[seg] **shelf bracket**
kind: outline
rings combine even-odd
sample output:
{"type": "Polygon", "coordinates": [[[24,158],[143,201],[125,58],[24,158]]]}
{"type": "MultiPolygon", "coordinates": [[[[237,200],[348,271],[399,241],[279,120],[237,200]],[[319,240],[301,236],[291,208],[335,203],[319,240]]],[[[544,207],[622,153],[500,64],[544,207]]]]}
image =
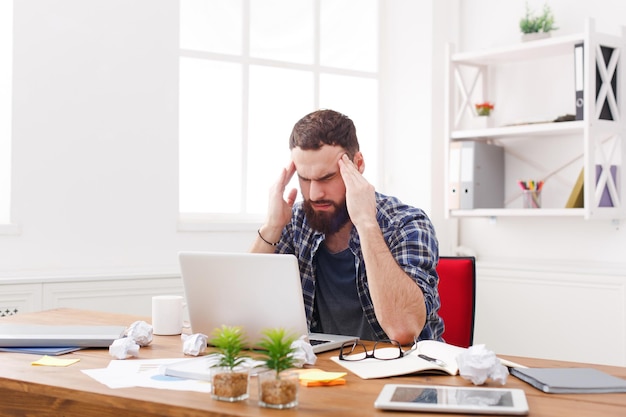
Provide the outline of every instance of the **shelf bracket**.
{"type": "MultiPolygon", "coordinates": [[[[475,94],[475,90],[480,80],[484,84],[486,67],[478,66],[466,66],[476,69],[476,72],[470,80],[471,84],[468,87],[461,73],[461,67],[458,65],[454,67],[454,72],[455,84],[459,94],[460,94],[460,102],[456,111],[454,126],[456,129],[460,124],[463,116],[467,111],[471,117],[476,117],[477,113],[475,108],[472,104],[472,99],[475,94]]],[[[480,99],[484,101],[484,97],[480,99]]]]}

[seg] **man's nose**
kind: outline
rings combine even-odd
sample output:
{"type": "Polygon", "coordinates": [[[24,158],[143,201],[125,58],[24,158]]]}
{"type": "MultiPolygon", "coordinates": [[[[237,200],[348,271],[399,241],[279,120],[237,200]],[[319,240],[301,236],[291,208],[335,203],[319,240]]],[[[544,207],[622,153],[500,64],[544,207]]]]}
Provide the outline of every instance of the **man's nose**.
{"type": "Polygon", "coordinates": [[[317,201],[322,200],[325,195],[325,192],[324,187],[322,183],[314,180],[312,180],[310,184],[309,196],[310,200],[315,201],[317,201]]]}

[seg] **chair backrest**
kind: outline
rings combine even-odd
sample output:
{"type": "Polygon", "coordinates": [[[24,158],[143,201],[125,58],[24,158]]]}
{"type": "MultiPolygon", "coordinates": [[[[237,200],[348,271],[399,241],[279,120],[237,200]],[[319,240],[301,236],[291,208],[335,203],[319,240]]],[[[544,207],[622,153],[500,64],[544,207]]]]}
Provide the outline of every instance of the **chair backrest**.
{"type": "Polygon", "coordinates": [[[475,271],[475,257],[451,257],[441,256],[436,270],[439,276],[439,283],[438,287],[441,304],[439,315],[443,319],[445,327],[443,338],[447,343],[467,348],[473,344],[475,305],[475,290],[476,286],[475,271]]]}

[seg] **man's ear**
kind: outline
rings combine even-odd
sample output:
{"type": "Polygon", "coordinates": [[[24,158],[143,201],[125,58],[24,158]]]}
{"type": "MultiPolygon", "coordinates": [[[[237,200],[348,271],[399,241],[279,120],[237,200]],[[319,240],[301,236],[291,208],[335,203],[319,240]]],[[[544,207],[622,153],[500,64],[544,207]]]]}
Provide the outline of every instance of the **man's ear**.
{"type": "Polygon", "coordinates": [[[358,170],[362,175],[363,173],[365,168],[365,164],[363,156],[361,152],[360,151],[355,154],[353,161],[358,170]]]}

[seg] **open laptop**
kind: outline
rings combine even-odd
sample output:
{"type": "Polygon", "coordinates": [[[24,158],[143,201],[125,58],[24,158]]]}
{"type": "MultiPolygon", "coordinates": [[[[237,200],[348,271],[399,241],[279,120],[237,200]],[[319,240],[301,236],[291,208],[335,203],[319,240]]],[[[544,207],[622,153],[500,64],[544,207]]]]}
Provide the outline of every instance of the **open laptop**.
{"type": "Polygon", "coordinates": [[[192,333],[203,333],[210,337],[214,330],[222,325],[243,326],[248,342],[253,346],[262,339],[262,329],[281,327],[297,336],[307,335],[315,353],[339,348],[345,342],[357,340],[359,337],[313,333],[308,334],[298,263],[295,256],[283,254],[226,253],[214,252],[179,252],[179,260],[186,297],[191,329],[192,333]]]}

